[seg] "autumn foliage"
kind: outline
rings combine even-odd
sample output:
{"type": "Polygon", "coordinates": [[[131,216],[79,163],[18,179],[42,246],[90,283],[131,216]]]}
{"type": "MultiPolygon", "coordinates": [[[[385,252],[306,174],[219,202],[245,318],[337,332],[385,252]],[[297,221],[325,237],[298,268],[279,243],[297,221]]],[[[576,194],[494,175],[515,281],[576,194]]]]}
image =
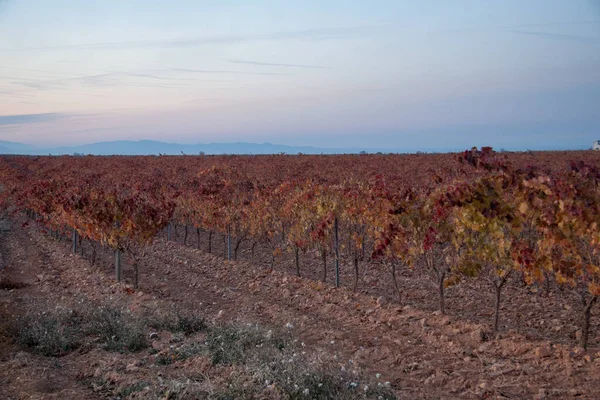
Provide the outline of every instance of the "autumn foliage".
{"type": "Polygon", "coordinates": [[[599,158],[572,161],[570,153],[562,153],[559,163],[555,153],[505,155],[486,147],[457,154],[435,155],[390,155],[210,157],[0,157],[0,203],[6,210],[23,211],[53,231],[76,231],[84,238],[127,252],[134,258],[171,223],[191,229],[226,235],[234,259],[242,242],[261,243],[271,251],[272,266],[286,250],[295,253],[297,275],[301,275],[300,253],[314,251],[323,259],[323,278],[326,282],[328,260],[353,266],[355,291],[359,283],[359,267],[378,262],[388,270],[401,302],[403,290],[396,276],[404,269],[421,269],[433,278],[441,312],[445,312],[445,288],[479,278],[487,282],[495,297],[493,328],[499,329],[502,292],[508,282],[519,279],[526,284],[535,285],[550,281],[579,295],[582,305],[581,346],[587,346],[590,311],[600,295],[600,181],[599,158]]]}

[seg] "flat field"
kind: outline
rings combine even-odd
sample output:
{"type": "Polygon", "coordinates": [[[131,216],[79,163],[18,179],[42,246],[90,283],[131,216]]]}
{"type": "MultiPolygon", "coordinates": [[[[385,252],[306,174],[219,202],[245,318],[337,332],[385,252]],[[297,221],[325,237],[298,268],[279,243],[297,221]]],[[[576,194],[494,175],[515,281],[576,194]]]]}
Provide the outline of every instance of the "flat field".
{"type": "Polygon", "coordinates": [[[123,398],[154,399],[355,399],[539,399],[600,399],[600,323],[596,304],[598,276],[597,206],[600,152],[481,153],[414,155],[155,157],[0,157],[0,206],[0,393],[7,399],[123,398]],[[115,279],[115,252],[121,255],[121,281],[115,279]]]}

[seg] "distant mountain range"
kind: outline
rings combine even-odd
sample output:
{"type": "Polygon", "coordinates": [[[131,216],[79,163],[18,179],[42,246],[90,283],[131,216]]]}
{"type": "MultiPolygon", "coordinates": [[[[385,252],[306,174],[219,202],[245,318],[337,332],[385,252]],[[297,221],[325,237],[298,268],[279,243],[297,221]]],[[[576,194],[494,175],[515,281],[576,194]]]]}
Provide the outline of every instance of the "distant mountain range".
{"type": "MultiPolygon", "coordinates": [[[[459,152],[464,150],[468,147],[452,148],[324,148],[308,146],[295,146],[267,143],[252,143],[244,142],[197,144],[181,144],[147,140],[135,141],[124,141],[101,142],[75,146],[41,147],[20,143],[0,140],[0,154],[43,155],[175,155],[193,155],[246,154],[250,155],[267,154],[335,154],[382,153],[415,153],[419,152],[432,153],[438,153],[459,152]]],[[[567,150],[563,147],[542,146],[525,149],[506,149],[510,151],[541,150],[567,150]]],[[[573,146],[568,150],[588,150],[589,146],[573,146]]]]}
{"type": "Polygon", "coordinates": [[[323,148],[307,146],[293,146],[268,143],[249,143],[245,142],[196,144],[192,145],[186,144],[169,143],[147,140],[139,141],[122,141],[104,142],[75,146],[50,147],[45,148],[19,143],[4,141],[0,141],[0,154],[45,155],[72,155],[76,154],[87,155],[157,155],[161,154],[168,155],[194,155],[205,154],[209,155],[226,154],[296,154],[300,153],[307,154],[354,154],[364,152],[368,153],[387,152],[413,153],[418,151],[439,152],[460,151],[465,149],[408,149],[404,150],[394,149],[327,148],[323,148]]]}

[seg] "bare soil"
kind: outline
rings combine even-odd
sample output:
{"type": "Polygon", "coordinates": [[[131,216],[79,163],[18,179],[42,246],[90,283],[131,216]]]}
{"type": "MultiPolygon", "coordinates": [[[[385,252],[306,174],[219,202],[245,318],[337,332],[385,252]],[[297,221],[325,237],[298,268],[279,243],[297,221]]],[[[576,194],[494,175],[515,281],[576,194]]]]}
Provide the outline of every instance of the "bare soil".
{"type": "MultiPolygon", "coordinates": [[[[8,321],[44,307],[73,307],[84,302],[118,305],[140,315],[189,311],[202,315],[211,323],[218,324],[234,321],[290,330],[304,344],[306,351],[326,360],[331,366],[389,383],[400,399],[600,399],[600,327],[594,315],[588,351],[574,347],[578,318],[577,303],[554,288],[546,297],[514,282],[505,290],[500,333],[494,336],[490,331],[493,309],[492,290],[482,283],[461,284],[448,290],[447,316],[435,312],[437,301],[435,287],[420,271],[403,271],[399,281],[405,294],[402,305],[398,303],[387,272],[377,265],[362,264],[359,290],[355,293],[348,287],[336,288],[318,281],[321,267],[317,255],[303,255],[302,278],[293,276],[295,269],[289,255],[278,261],[278,268],[272,270],[259,259],[261,252],[253,258],[249,248],[244,249],[236,262],[160,237],[148,248],[140,263],[140,290],[131,289],[131,270],[125,261],[125,282],[115,284],[112,266],[113,254],[99,250],[95,266],[89,261],[90,247],[84,247],[84,257],[70,253],[70,242],[54,239],[33,224],[23,226],[24,221],[3,219],[0,223],[0,316],[5,323],[0,331],[0,393],[7,399],[83,399],[114,398],[118,387],[124,398],[177,398],[177,385],[203,378],[214,390],[227,383],[236,367],[213,367],[203,354],[166,365],[157,365],[156,356],[172,350],[175,342],[190,343],[203,340],[202,332],[182,339],[169,332],[158,332],[159,339],[152,342],[153,351],[114,353],[92,345],[84,346],[61,357],[46,357],[26,351],[18,346],[9,332],[8,321]],[[150,388],[139,391],[128,390],[141,382],[150,388]]],[[[352,271],[344,266],[341,277],[343,283],[353,282],[352,271]]]]}

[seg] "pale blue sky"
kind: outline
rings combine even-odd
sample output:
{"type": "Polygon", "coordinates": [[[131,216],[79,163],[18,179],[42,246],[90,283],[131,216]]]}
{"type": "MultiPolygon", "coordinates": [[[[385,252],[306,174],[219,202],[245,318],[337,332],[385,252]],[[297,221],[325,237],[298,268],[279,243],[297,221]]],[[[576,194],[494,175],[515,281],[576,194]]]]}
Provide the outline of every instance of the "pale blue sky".
{"type": "Polygon", "coordinates": [[[600,0],[408,1],[178,1],[104,0],[100,2],[56,0],[0,0],[0,139],[42,145],[77,144],[116,139],[151,139],[187,143],[243,141],[331,147],[466,147],[486,145],[508,148],[571,148],[587,146],[600,137],[600,0]]]}

